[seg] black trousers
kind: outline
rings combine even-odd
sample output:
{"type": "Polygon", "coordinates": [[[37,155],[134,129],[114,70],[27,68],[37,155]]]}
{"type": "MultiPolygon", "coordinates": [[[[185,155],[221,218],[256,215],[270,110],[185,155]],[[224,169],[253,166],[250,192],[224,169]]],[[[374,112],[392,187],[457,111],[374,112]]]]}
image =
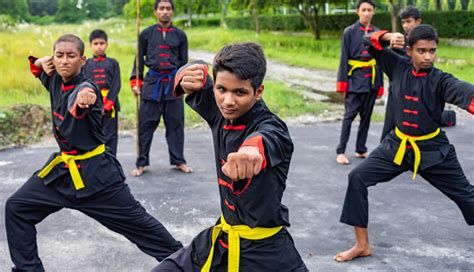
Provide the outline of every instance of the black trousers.
{"type": "Polygon", "coordinates": [[[141,100],[139,116],[140,120],[139,129],[140,155],[136,162],[137,167],[149,166],[149,156],[153,135],[159,124],[161,116],[163,116],[166,132],[166,138],[168,146],[169,156],[171,165],[177,165],[186,163],[183,152],[184,146],[184,104],[183,99],[177,99],[157,102],[149,100],[141,100]]]}
{"type": "MultiPolygon", "coordinates": [[[[123,182],[116,183],[92,196],[81,199],[71,199],[59,193],[55,188],[54,184],[44,185],[41,179],[34,175],[6,201],[5,222],[8,242],[11,258],[16,267],[12,271],[45,271],[38,255],[35,225],[39,223],[49,215],[60,210],[65,207],[78,210],[96,220],[109,229],[121,234],[134,243],[144,252],[160,261],[181,248],[182,244],[174,239],[164,226],[147,212],[134,198],[128,186],[123,182]]],[[[56,186],[60,186],[62,180],[58,179],[56,186]]]]}
{"type": "Polygon", "coordinates": [[[104,116],[102,120],[104,132],[106,138],[106,142],[105,145],[109,147],[114,155],[115,156],[117,156],[118,134],[118,111],[117,113],[116,111],[114,119],[110,116],[104,116]]]}
{"type": "MultiPolygon", "coordinates": [[[[368,224],[368,187],[373,186],[381,182],[387,182],[404,172],[413,169],[413,164],[407,160],[407,155],[400,166],[394,164],[392,160],[388,159],[381,145],[371,153],[369,157],[363,161],[349,173],[349,181],[344,204],[340,221],[350,225],[366,228],[368,224]]],[[[429,167],[418,172],[422,177],[448,197],[455,202],[460,209],[466,222],[470,225],[474,225],[474,186],[469,183],[464,174],[455,152],[454,147],[451,148],[445,159],[439,164],[429,167]]]]}
{"type": "Polygon", "coordinates": [[[395,124],[393,106],[393,96],[390,89],[392,87],[389,87],[388,96],[385,114],[384,123],[381,138],[380,142],[381,141],[385,138],[385,136],[389,134],[394,128],[395,130],[395,124]]]}
{"type": "Polygon", "coordinates": [[[358,113],[360,116],[360,121],[356,143],[356,152],[361,154],[367,152],[366,143],[370,124],[370,120],[375,102],[377,93],[373,91],[366,93],[359,93],[347,92],[345,99],[345,112],[341,130],[340,141],[336,151],[339,154],[345,154],[347,143],[349,139],[351,129],[351,125],[358,113]]]}

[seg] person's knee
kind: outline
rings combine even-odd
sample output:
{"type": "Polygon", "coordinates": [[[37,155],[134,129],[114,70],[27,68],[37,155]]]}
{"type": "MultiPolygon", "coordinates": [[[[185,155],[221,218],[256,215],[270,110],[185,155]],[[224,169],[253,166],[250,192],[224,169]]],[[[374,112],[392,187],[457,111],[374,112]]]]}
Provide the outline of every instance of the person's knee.
{"type": "Polygon", "coordinates": [[[350,172],[348,176],[349,182],[349,186],[350,186],[357,189],[363,187],[367,187],[365,183],[362,181],[364,181],[363,174],[364,172],[357,167],[350,172]]]}
{"type": "Polygon", "coordinates": [[[8,198],[5,205],[5,218],[8,220],[12,215],[17,214],[21,209],[21,205],[19,201],[13,195],[8,198]]]}

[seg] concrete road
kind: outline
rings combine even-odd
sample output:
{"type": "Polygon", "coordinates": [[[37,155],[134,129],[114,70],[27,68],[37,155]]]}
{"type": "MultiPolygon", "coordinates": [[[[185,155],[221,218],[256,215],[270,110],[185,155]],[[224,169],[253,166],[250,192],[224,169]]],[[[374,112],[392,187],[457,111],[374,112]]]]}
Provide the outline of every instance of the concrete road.
{"type": "MultiPolygon", "coordinates": [[[[290,127],[295,149],[284,199],[290,210],[291,232],[297,247],[311,271],[474,271],[474,227],[468,227],[456,205],[420,177],[415,181],[410,180],[411,173],[406,173],[389,183],[381,184],[369,190],[370,210],[370,229],[373,257],[363,258],[347,263],[336,263],[331,259],[334,254],[351,246],[353,242],[352,228],[338,222],[347,184],[347,173],[360,162],[351,156],[351,165],[341,167],[335,163],[335,149],[339,137],[340,123],[328,123],[290,127]]],[[[120,137],[118,157],[128,175],[127,181],[136,197],[148,211],[160,220],[174,236],[186,244],[201,230],[212,225],[219,216],[219,203],[210,130],[198,129],[186,133],[185,156],[195,171],[191,174],[183,174],[170,167],[163,130],[156,133],[152,149],[150,171],[140,178],[130,177],[135,157],[135,142],[133,136],[120,137]]],[[[64,209],[47,218],[37,226],[39,251],[47,271],[147,271],[156,264],[155,260],[144,254],[124,238],[110,231],[91,219],[76,211],[64,209]]],[[[37,169],[42,166],[50,153],[56,150],[56,146],[37,146],[0,151],[0,271],[8,271],[11,265],[4,229],[4,201],[37,169]]],[[[457,127],[446,129],[451,142],[455,144],[461,163],[468,178],[473,184],[474,178],[474,158],[473,154],[474,118],[470,116],[460,120],[457,127]]],[[[375,148],[379,140],[381,124],[373,124],[369,136],[369,149],[375,148]]],[[[353,151],[356,129],[353,129],[348,151],[353,151]]]]}

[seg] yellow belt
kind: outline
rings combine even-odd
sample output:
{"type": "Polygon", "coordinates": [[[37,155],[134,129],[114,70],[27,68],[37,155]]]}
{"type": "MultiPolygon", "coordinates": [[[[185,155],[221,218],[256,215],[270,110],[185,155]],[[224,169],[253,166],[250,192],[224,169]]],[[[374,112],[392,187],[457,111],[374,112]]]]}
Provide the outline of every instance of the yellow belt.
{"type": "Polygon", "coordinates": [[[362,61],[349,59],[348,64],[352,66],[353,67],[349,70],[348,75],[351,76],[353,71],[358,68],[369,67],[373,68],[372,69],[372,85],[374,85],[376,72],[375,69],[376,64],[376,60],[374,59],[369,60],[371,61],[362,61]]]}
{"type": "Polygon", "coordinates": [[[43,178],[47,176],[56,165],[63,162],[68,165],[70,174],[72,178],[76,191],[85,187],[85,186],[76,164],[75,161],[80,160],[84,160],[98,155],[104,153],[105,149],[105,145],[103,144],[97,147],[93,150],[83,154],[79,155],[70,155],[63,152],[55,158],[44,168],[42,170],[38,175],[39,178],[43,178]]]}
{"type": "Polygon", "coordinates": [[[395,164],[400,165],[402,163],[406,149],[406,144],[408,140],[413,148],[415,158],[414,165],[414,173],[412,179],[415,180],[417,172],[421,159],[421,154],[419,148],[416,143],[416,141],[424,140],[428,140],[433,138],[437,136],[440,132],[440,128],[431,133],[425,135],[419,136],[409,136],[401,132],[396,126],[395,131],[398,138],[401,140],[399,148],[393,161],[395,164]]]}
{"type": "MultiPolygon", "coordinates": [[[[107,89],[103,89],[102,91],[101,89],[101,93],[103,98],[104,104],[105,102],[105,101],[109,92],[109,90],[107,89]]],[[[112,107],[111,118],[115,118],[116,114],[115,112],[115,108],[114,106],[112,107]]]]}
{"type": "Polygon", "coordinates": [[[221,231],[228,233],[228,272],[239,272],[240,248],[240,237],[251,240],[258,240],[267,238],[272,236],[279,232],[282,228],[282,226],[271,228],[263,228],[261,227],[251,228],[245,225],[236,225],[232,226],[228,224],[225,220],[223,216],[221,216],[221,223],[214,226],[212,233],[212,246],[208,257],[206,262],[202,268],[200,272],[209,272],[211,267],[213,256],[214,250],[214,246],[218,236],[221,231]]]}

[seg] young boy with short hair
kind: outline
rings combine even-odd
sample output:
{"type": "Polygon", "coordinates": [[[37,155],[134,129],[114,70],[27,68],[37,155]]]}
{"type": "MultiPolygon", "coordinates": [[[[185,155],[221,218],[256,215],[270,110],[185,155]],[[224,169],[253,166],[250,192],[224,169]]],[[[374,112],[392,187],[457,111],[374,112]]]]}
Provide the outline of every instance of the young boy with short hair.
{"type": "Polygon", "coordinates": [[[413,180],[418,173],[431,184],[456,203],[468,225],[474,225],[474,186],[470,184],[463,172],[454,148],[450,143],[444,131],[440,129],[442,117],[441,116],[445,103],[452,103],[474,115],[474,85],[458,79],[432,66],[436,57],[438,38],[436,31],[429,25],[420,25],[410,31],[407,50],[411,62],[384,46],[390,44],[392,48],[404,48],[405,38],[403,34],[379,31],[365,37],[365,42],[369,47],[369,52],[382,66],[384,71],[391,80],[392,86],[394,120],[397,127],[386,136],[377,148],[349,174],[349,182],[340,222],[354,226],[356,240],[355,245],[349,250],[339,253],[334,257],[336,261],[349,261],[358,257],[372,255],[368,237],[368,188],[382,182],[388,182],[403,172],[413,170],[413,180]]]}
{"type": "Polygon", "coordinates": [[[106,51],[108,47],[108,38],[106,32],[100,29],[96,29],[91,32],[89,37],[90,47],[93,53],[93,57],[86,60],[86,62],[83,68],[84,75],[91,81],[95,83],[100,89],[103,101],[103,109],[102,113],[103,117],[103,127],[106,139],[105,145],[110,147],[112,152],[115,156],[117,155],[118,133],[118,112],[120,111],[119,94],[121,86],[120,71],[119,63],[114,59],[106,56],[106,51]]]}
{"type": "Polygon", "coordinates": [[[221,216],[216,225],[201,232],[188,246],[165,259],[154,271],[227,271],[231,272],[244,271],[308,271],[300,256],[288,231],[289,223],[288,208],[281,203],[293,150],[293,146],[286,124],[267,108],[262,98],[264,87],[262,83],[266,70],[266,59],[260,46],[253,43],[242,43],[226,46],[221,49],[214,58],[213,67],[213,81],[208,75],[208,68],[204,63],[184,66],[178,73],[175,82],[175,96],[187,92],[186,102],[205,119],[211,128],[214,142],[215,160],[220,197],[221,216]]]}
{"type": "Polygon", "coordinates": [[[108,147],[104,146],[105,140],[102,128],[102,101],[98,87],[86,79],[80,69],[85,62],[84,44],[80,38],[71,34],[62,36],[54,43],[53,55],[40,58],[29,57],[31,72],[39,79],[50,94],[53,130],[60,151],[52,154],[43,168],[34,173],[23,186],[19,189],[7,200],[5,210],[5,222],[10,255],[15,266],[12,271],[45,271],[38,254],[35,226],[51,214],[65,208],[75,209],[93,218],[111,230],[121,234],[134,243],[144,252],[160,261],[183,246],[175,240],[162,224],[154,218],[135,200],[127,184],[121,166],[108,147]]]}

